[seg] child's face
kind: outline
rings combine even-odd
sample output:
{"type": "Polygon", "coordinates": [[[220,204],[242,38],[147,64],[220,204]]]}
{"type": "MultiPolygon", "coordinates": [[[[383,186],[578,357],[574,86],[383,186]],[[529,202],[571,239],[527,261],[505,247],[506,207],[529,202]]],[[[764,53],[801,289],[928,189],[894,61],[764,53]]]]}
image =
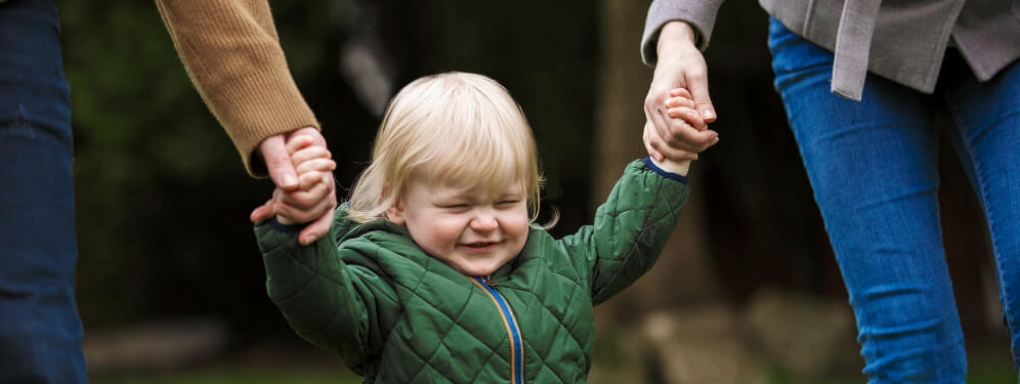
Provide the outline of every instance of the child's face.
{"type": "Polygon", "coordinates": [[[450,186],[433,188],[419,180],[412,180],[400,200],[387,211],[387,217],[394,223],[405,226],[416,243],[430,255],[439,259],[468,276],[488,276],[501,266],[515,257],[523,248],[527,238],[529,219],[525,196],[518,185],[511,183],[497,198],[491,198],[481,191],[450,186]]]}

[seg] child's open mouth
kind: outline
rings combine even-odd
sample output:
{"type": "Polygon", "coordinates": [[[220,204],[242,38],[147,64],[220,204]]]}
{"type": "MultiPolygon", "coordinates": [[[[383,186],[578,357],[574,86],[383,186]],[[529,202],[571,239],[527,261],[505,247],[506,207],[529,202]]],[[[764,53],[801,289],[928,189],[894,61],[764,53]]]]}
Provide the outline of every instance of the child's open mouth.
{"type": "Polygon", "coordinates": [[[473,251],[480,252],[489,250],[495,247],[499,243],[493,242],[476,242],[474,243],[466,243],[465,246],[473,251]]]}

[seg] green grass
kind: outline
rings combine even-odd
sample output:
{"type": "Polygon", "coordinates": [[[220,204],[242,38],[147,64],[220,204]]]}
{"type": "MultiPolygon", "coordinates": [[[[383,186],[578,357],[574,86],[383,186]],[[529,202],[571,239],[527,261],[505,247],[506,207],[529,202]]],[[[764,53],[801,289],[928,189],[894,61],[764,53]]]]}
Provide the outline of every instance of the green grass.
{"type": "MultiPolygon", "coordinates": [[[[268,366],[251,363],[240,365],[218,365],[182,372],[170,372],[162,374],[151,374],[121,375],[114,377],[92,377],[90,384],[361,384],[361,378],[341,367],[303,360],[305,365],[275,361],[268,366]]],[[[988,355],[972,360],[969,369],[967,384],[992,384],[1015,383],[1018,376],[1009,356],[1004,356],[997,349],[996,354],[988,355]]],[[[863,375],[851,375],[851,377],[837,377],[806,381],[797,379],[789,373],[777,368],[773,370],[771,384],[861,384],[867,381],[863,375]]]]}
{"type": "MultiPolygon", "coordinates": [[[[247,368],[227,368],[194,372],[153,375],[122,376],[115,378],[91,378],[90,384],[361,384],[361,378],[347,371],[324,371],[320,369],[304,369],[289,367],[285,369],[274,370],[247,368]]],[[[999,384],[1016,382],[1017,374],[1011,364],[995,364],[972,367],[967,384],[999,384]]],[[[835,378],[806,382],[797,380],[788,374],[784,374],[781,370],[775,370],[772,379],[771,384],[861,384],[867,380],[862,377],[835,378]]]]}
{"type": "Polygon", "coordinates": [[[219,371],[213,372],[189,373],[141,376],[135,377],[131,376],[118,378],[94,379],[89,382],[93,384],[240,384],[360,384],[362,380],[357,376],[345,374],[295,372],[288,371],[280,372],[253,372],[219,371]]]}
{"type": "MultiPolygon", "coordinates": [[[[1013,383],[1017,381],[1017,374],[1015,370],[1012,366],[978,370],[969,372],[967,382],[969,384],[996,384],[1013,383]]],[[[772,384],[860,384],[864,383],[868,380],[862,376],[855,378],[835,378],[809,382],[799,381],[787,375],[777,374],[773,379],[772,384]]]]}
{"type": "MultiPolygon", "coordinates": [[[[359,377],[348,374],[294,372],[251,372],[222,371],[214,372],[179,374],[170,374],[158,376],[134,377],[125,377],[117,379],[91,380],[91,384],[266,384],[358,384],[362,382],[359,377]]],[[[977,372],[970,375],[969,384],[998,384],[1015,382],[1016,374],[1010,370],[1001,372],[977,372]]],[[[835,379],[809,383],[797,381],[788,377],[777,377],[773,384],[862,384],[865,379],[835,379]]]]}
{"type": "MultiPolygon", "coordinates": [[[[1011,383],[1016,381],[1016,374],[1004,374],[1002,375],[970,375],[967,381],[968,384],[998,384],[1011,383]]],[[[862,379],[856,380],[850,379],[840,380],[842,379],[827,380],[820,382],[807,382],[782,380],[775,381],[774,384],[861,384],[866,382],[866,379],[862,379]]]]}

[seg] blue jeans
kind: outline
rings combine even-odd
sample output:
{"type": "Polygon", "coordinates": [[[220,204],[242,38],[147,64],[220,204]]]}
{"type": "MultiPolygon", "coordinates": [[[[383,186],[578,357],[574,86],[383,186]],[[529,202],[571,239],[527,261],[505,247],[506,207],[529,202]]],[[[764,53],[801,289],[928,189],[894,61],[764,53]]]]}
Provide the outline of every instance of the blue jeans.
{"type": "Polygon", "coordinates": [[[934,95],[924,94],[869,73],[860,104],[829,93],[833,54],[799,37],[774,19],[770,23],[769,45],[776,75],[775,88],[780,93],[832,245],[853,307],[869,383],[964,383],[966,374],[964,342],[942,242],[937,191],[939,184],[937,114],[947,118],[949,134],[983,206],[1000,278],[1001,296],[1011,337],[1014,362],[1020,351],[1018,325],[1020,321],[1020,289],[1020,67],[1015,63],[991,80],[979,84],[957,52],[949,52],[934,95]]]}
{"type": "Polygon", "coordinates": [[[81,348],[82,328],[73,296],[76,253],[69,88],[63,73],[57,10],[53,0],[11,0],[0,4],[0,383],[86,383],[85,362],[81,348]]]}

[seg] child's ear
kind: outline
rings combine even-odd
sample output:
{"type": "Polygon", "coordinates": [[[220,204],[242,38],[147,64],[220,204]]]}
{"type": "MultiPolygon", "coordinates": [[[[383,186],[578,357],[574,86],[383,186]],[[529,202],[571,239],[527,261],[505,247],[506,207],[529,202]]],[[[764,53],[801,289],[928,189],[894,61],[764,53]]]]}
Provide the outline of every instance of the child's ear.
{"type": "Polygon", "coordinates": [[[402,226],[405,225],[406,221],[403,210],[401,201],[399,199],[394,202],[392,206],[386,210],[385,214],[387,219],[395,224],[402,226]]]}

